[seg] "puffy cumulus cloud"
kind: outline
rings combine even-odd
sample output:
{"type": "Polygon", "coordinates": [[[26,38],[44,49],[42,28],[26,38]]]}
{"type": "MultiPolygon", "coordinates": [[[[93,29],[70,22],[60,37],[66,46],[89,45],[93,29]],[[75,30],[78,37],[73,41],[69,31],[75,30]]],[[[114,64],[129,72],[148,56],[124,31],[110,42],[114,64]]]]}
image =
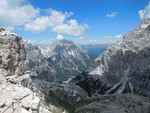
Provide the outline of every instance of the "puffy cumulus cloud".
{"type": "Polygon", "coordinates": [[[25,25],[25,30],[31,31],[31,32],[35,33],[45,30],[47,28],[49,21],[49,17],[47,16],[44,16],[36,18],[33,22],[33,20],[29,22],[26,24],[25,25]]]}
{"type": "Polygon", "coordinates": [[[66,19],[72,15],[74,14],[71,12],[68,13],[68,12],[63,13],[52,9],[50,9],[46,12],[48,12],[49,16],[42,16],[38,17],[31,21],[26,24],[25,25],[25,30],[27,30],[35,33],[43,31],[48,28],[49,28],[54,32],[61,34],[65,34],[75,36],[83,35],[82,34],[88,27],[88,25],[87,24],[79,25],[77,21],[78,20],[73,19],[69,20],[66,19]]]}
{"type": "Polygon", "coordinates": [[[112,12],[108,14],[106,14],[106,17],[110,17],[111,18],[115,17],[120,13],[118,12],[112,12]]]}
{"type": "Polygon", "coordinates": [[[56,38],[58,40],[63,40],[64,38],[62,35],[58,34],[56,38]]]}
{"type": "Polygon", "coordinates": [[[115,36],[106,36],[99,38],[88,38],[84,37],[76,38],[74,41],[78,44],[110,44],[114,43],[121,42],[123,37],[122,35],[117,35],[115,36]]]}
{"type": "Polygon", "coordinates": [[[88,28],[88,25],[87,24],[81,25],[79,25],[75,19],[74,20],[70,20],[68,23],[64,23],[53,27],[52,30],[53,31],[59,33],[71,35],[76,36],[82,35],[84,31],[88,28]]]}
{"type": "Polygon", "coordinates": [[[40,32],[45,30],[46,28],[55,26],[59,25],[63,23],[67,17],[68,17],[73,13],[69,13],[65,12],[66,13],[59,12],[55,10],[51,10],[53,9],[47,11],[49,11],[49,16],[40,16],[31,21],[26,24],[25,25],[25,30],[27,30],[35,33],[40,32]]]}
{"type": "Polygon", "coordinates": [[[28,0],[1,0],[0,3],[0,26],[10,30],[20,27],[24,27],[24,30],[26,30],[36,33],[46,30],[48,28],[52,31],[57,33],[60,34],[64,34],[76,36],[80,35],[89,27],[85,24],[83,25],[79,25],[76,19],[72,20],[67,19],[74,13],[70,12],[64,12],[58,11],[51,9],[43,9],[46,10],[46,13],[44,13],[38,8],[36,8],[27,2],[26,1],[28,0]]]}
{"type": "Polygon", "coordinates": [[[0,23],[1,27],[3,27],[7,29],[12,29],[17,26],[23,25],[30,20],[36,17],[39,13],[39,9],[34,8],[33,6],[29,4],[25,4],[25,1],[23,0],[1,0],[0,5],[0,23]]]}
{"type": "Polygon", "coordinates": [[[123,37],[123,36],[119,34],[120,35],[112,36],[106,36],[102,37],[99,41],[101,43],[114,43],[121,42],[123,37]]]}
{"type": "Polygon", "coordinates": [[[150,18],[150,1],[148,4],[144,9],[140,10],[139,10],[138,14],[139,12],[139,17],[142,19],[150,18]]]}

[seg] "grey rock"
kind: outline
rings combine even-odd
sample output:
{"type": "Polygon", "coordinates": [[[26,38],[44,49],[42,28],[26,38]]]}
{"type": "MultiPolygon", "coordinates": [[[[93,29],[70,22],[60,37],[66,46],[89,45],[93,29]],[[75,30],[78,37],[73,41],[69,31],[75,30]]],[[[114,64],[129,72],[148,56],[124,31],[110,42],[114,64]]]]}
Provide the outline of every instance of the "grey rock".
{"type": "Polygon", "coordinates": [[[27,69],[25,64],[26,58],[26,54],[25,49],[23,44],[23,40],[17,35],[5,30],[6,29],[0,28],[0,112],[11,113],[51,113],[45,106],[41,101],[40,96],[34,92],[33,93],[32,86],[32,79],[34,74],[30,71],[29,70],[25,72],[26,68],[27,69]]]}
{"type": "MultiPolygon", "coordinates": [[[[50,99],[50,101],[55,99],[51,99],[49,98],[54,98],[54,96],[57,102],[58,99],[64,103],[74,106],[78,106],[82,103],[89,99],[89,98],[86,92],[79,87],[73,84],[59,84],[55,82],[48,82],[44,81],[34,80],[32,83],[36,90],[35,92],[41,91],[45,93],[44,94],[47,99],[48,96],[48,100],[50,99]]],[[[58,102],[57,104],[59,104],[58,102]]]]}
{"type": "Polygon", "coordinates": [[[149,19],[142,21],[138,27],[135,30],[128,33],[123,37],[123,39],[122,43],[119,43],[112,45],[106,49],[104,53],[97,58],[88,68],[85,72],[88,76],[88,78],[86,78],[87,76],[78,75],[81,77],[77,77],[78,80],[75,80],[77,84],[81,86],[84,90],[83,85],[85,82],[90,85],[95,83],[96,82],[100,84],[100,85],[94,88],[90,92],[94,93],[105,94],[117,94],[131,92],[139,92],[144,94],[149,95],[150,91],[150,83],[149,85],[150,77],[150,62],[149,58],[150,38],[150,19],[149,19]],[[101,89],[102,87],[103,91],[101,89]],[[80,85],[82,84],[83,86],[80,85]]]}
{"type": "Polygon", "coordinates": [[[5,30],[1,28],[0,37],[0,73],[4,75],[3,76],[17,75],[21,75],[24,71],[24,67],[25,57],[26,57],[25,55],[25,51],[24,46],[22,42],[21,37],[9,32],[10,31],[5,31],[5,30]]]}
{"type": "Polygon", "coordinates": [[[100,96],[95,99],[96,101],[91,102],[91,103],[81,107],[76,110],[75,113],[149,113],[150,110],[150,106],[149,99],[142,97],[134,95],[128,94],[129,95],[125,94],[127,95],[121,95],[105,96],[100,96]]]}
{"type": "Polygon", "coordinates": [[[31,113],[29,112],[25,109],[21,107],[16,109],[15,110],[13,113],[31,113]]]}
{"type": "Polygon", "coordinates": [[[0,102],[0,108],[6,107],[4,106],[6,105],[5,102],[0,102]]]}

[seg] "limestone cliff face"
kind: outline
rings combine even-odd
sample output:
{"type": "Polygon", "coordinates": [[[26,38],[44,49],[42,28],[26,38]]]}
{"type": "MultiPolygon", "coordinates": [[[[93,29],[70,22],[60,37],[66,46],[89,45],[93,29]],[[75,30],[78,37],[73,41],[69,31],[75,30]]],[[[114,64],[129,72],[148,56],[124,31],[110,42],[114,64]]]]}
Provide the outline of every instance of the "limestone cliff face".
{"type": "Polygon", "coordinates": [[[25,55],[25,51],[24,47],[22,43],[21,37],[20,37],[17,35],[5,30],[6,29],[0,28],[0,74],[4,75],[2,76],[18,75],[22,75],[22,72],[23,74],[25,68],[24,67],[25,55]]]}
{"type": "Polygon", "coordinates": [[[94,92],[101,93],[117,93],[117,94],[125,92],[134,92],[134,90],[138,91],[143,93],[150,92],[150,83],[149,85],[150,77],[150,19],[146,20],[142,21],[138,27],[135,30],[128,33],[123,37],[123,39],[122,43],[118,43],[111,46],[107,48],[105,52],[96,59],[91,66],[87,69],[85,73],[89,74],[88,78],[84,77],[80,75],[76,78],[79,79],[75,82],[82,87],[83,87],[86,80],[87,84],[91,84],[97,82],[100,84],[99,86],[94,88],[94,92]],[[105,86],[106,89],[102,91],[102,86],[105,86]],[[88,83],[87,81],[92,81],[92,83],[88,83]]]}
{"type": "Polygon", "coordinates": [[[41,101],[40,96],[36,93],[33,92],[32,89],[27,88],[23,86],[25,82],[25,80],[30,80],[30,87],[32,87],[31,85],[32,79],[31,81],[29,71],[27,72],[25,72],[26,68],[25,62],[26,58],[26,54],[25,50],[21,37],[8,31],[2,28],[0,28],[0,113],[46,113],[51,113],[44,105],[41,101]]]}

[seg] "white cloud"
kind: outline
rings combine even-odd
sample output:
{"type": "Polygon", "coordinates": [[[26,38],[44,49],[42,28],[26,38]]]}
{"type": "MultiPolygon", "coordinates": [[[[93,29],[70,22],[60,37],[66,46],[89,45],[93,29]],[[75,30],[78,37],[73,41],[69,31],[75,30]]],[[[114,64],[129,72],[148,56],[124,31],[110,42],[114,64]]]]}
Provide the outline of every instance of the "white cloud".
{"type": "Polygon", "coordinates": [[[3,27],[7,29],[12,29],[17,26],[23,25],[30,20],[36,17],[39,13],[39,9],[35,9],[32,5],[28,4],[26,4],[25,5],[24,0],[1,0],[0,5],[0,23],[1,27],[3,27]]]}
{"type": "Polygon", "coordinates": [[[118,12],[112,12],[108,14],[106,14],[106,17],[110,17],[111,18],[115,17],[120,13],[118,12]]]}
{"type": "Polygon", "coordinates": [[[122,35],[117,35],[115,36],[106,36],[102,37],[99,41],[101,43],[114,43],[121,42],[123,37],[122,35]]]}
{"type": "Polygon", "coordinates": [[[25,30],[32,31],[30,32],[36,33],[42,31],[44,31],[48,26],[49,21],[49,17],[47,16],[41,16],[43,17],[39,17],[34,20],[35,21],[31,21],[26,24],[25,25],[25,30]]]}
{"type": "Polygon", "coordinates": [[[55,10],[50,9],[52,10],[48,12],[50,13],[49,16],[42,16],[38,17],[31,21],[26,24],[25,25],[25,30],[27,30],[35,33],[43,31],[47,28],[50,27],[56,26],[62,24],[65,20],[65,19],[71,15],[70,13],[64,13],[64,14],[61,12],[59,12],[55,10]]]}
{"type": "Polygon", "coordinates": [[[84,37],[76,38],[74,41],[75,43],[80,44],[110,44],[114,43],[121,42],[123,37],[121,36],[123,35],[118,35],[114,36],[105,36],[98,39],[99,38],[88,38],[84,37]]]}
{"type": "Polygon", "coordinates": [[[120,35],[113,36],[117,38],[122,38],[123,36],[119,34],[120,35]]]}
{"type": "Polygon", "coordinates": [[[70,35],[77,36],[82,35],[84,31],[88,28],[88,25],[87,24],[81,25],[79,25],[75,19],[74,20],[70,20],[68,23],[64,23],[57,26],[54,26],[52,29],[52,31],[59,33],[67,34],[70,35]]]}
{"type": "Polygon", "coordinates": [[[56,38],[58,40],[63,40],[64,38],[62,35],[58,34],[56,38]]]}
{"type": "Polygon", "coordinates": [[[67,18],[71,16],[72,15],[74,14],[72,12],[68,13],[68,12],[63,13],[52,9],[50,9],[46,12],[48,12],[49,16],[45,16],[39,17],[29,22],[25,25],[25,30],[27,30],[35,33],[43,31],[48,28],[51,28],[52,31],[60,34],[65,34],[74,36],[78,36],[82,34],[88,27],[88,25],[87,24],[81,25],[78,24],[77,20],[73,19],[74,20],[68,20],[67,22],[67,18]]]}
{"type": "Polygon", "coordinates": [[[149,3],[144,9],[140,10],[139,10],[138,14],[139,12],[139,17],[142,19],[150,18],[150,1],[149,3]]]}
{"type": "Polygon", "coordinates": [[[86,24],[80,25],[78,23],[76,19],[71,20],[67,19],[74,13],[70,12],[64,12],[58,11],[51,9],[43,9],[47,11],[47,13],[46,14],[41,11],[44,11],[37,8],[36,8],[27,2],[26,1],[28,0],[1,0],[0,3],[0,27],[3,27],[7,29],[11,30],[15,28],[17,29],[19,27],[24,27],[24,30],[26,30],[36,33],[46,30],[47,28],[54,32],[58,33],[59,34],[65,34],[74,36],[78,36],[82,34],[88,27],[86,24]]]}

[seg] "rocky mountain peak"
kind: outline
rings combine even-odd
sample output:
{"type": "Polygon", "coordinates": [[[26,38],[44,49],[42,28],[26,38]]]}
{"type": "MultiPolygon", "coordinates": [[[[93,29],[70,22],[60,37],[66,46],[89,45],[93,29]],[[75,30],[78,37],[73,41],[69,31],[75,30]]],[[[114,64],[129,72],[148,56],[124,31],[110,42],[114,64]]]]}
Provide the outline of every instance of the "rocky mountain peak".
{"type": "Polygon", "coordinates": [[[64,51],[64,49],[68,49],[71,48],[69,49],[77,48],[77,44],[76,46],[71,40],[61,39],[62,40],[57,40],[52,42],[50,46],[51,50],[53,51],[54,49],[54,52],[56,48],[62,48],[64,51]]]}
{"type": "Polygon", "coordinates": [[[74,42],[69,40],[63,39],[59,40],[53,41],[47,49],[42,49],[41,47],[42,53],[45,55],[43,56],[52,57],[56,55],[59,55],[71,57],[79,57],[77,56],[81,54],[81,53],[88,57],[88,53],[87,51],[83,49],[79,46],[74,43],[72,43],[74,42]]]}
{"type": "Polygon", "coordinates": [[[65,44],[69,43],[68,44],[74,43],[70,40],[64,39],[57,39],[56,42],[65,44]]]}
{"type": "Polygon", "coordinates": [[[119,43],[112,45],[105,50],[105,52],[96,59],[93,64],[92,63],[84,74],[84,78],[81,74],[82,77],[78,77],[79,79],[80,80],[76,83],[78,84],[82,87],[84,87],[85,86],[81,83],[92,84],[98,84],[101,86],[93,88],[93,90],[89,92],[97,92],[102,94],[106,93],[108,94],[113,93],[118,94],[126,92],[134,92],[135,90],[140,92],[145,93],[146,91],[150,93],[150,85],[147,83],[150,79],[150,67],[149,53],[150,43],[150,32],[148,32],[148,30],[150,23],[150,19],[146,20],[142,21],[140,25],[135,30],[131,31],[124,36],[122,43],[119,43]],[[85,73],[89,74],[88,78],[86,78],[85,73]],[[86,82],[91,80],[91,83],[86,82]]]}
{"type": "Polygon", "coordinates": [[[17,34],[11,32],[6,30],[5,29],[0,27],[0,35],[3,36],[17,36],[17,34]]]}
{"type": "Polygon", "coordinates": [[[72,42],[72,41],[64,39],[60,39],[62,40],[56,40],[51,43],[50,46],[48,46],[42,47],[36,44],[31,44],[26,42],[25,45],[27,52],[27,64],[29,64],[30,69],[38,69],[38,73],[40,69],[39,68],[40,66],[42,69],[46,66],[45,71],[46,69],[51,70],[52,74],[49,73],[47,74],[57,76],[55,77],[62,81],[63,80],[67,80],[69,76],[74,76],[81,72],[87,67],[88,63],[92,61],[93,58],[95,58],[93,54],[93,56],[84,49],[72,42]],[[34,68],[35,67],[36,67],[38,68],[34,68]]]}
{"type": "Polygon", "coordinates": [[[0,28],[0,32],[2,32],[6,30],[4,28],[0,28]]]}
{"type": "Polygon", "coordinates": [[[137,28],[138,29],[144,29],[148,27],[149,25],[150,27],[150,18],[143,20],[139,25],[137,28]]]}

